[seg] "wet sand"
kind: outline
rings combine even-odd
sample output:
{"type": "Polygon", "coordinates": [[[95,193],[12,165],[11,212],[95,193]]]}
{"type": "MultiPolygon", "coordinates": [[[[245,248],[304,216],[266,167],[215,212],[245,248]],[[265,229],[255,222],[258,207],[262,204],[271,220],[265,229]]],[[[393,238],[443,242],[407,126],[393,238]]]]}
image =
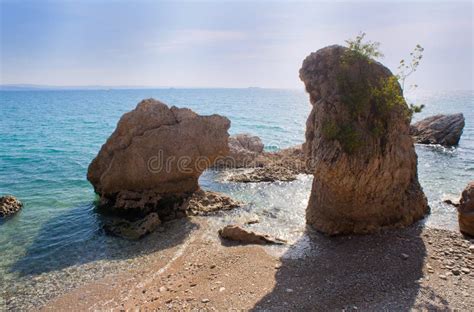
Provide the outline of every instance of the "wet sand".
{"type": "Polygon", "coordinates": [[[455,232],[425,228],[417,224],[406,229],[388,230],[374,235],[335,237],[328,237],[308,230],[295,242],[285,248],[254,246],[242,246],[219,240],[215,228],[204,218],[198,217],[190,220],[197,224],[182,243],[150,254],[151,260],[139,266],[113,273],[108,276],[86,284],[47,302],[41,310],[46,311],[112,310],[116,311],[141,310],[193,310],[216,311],[236,309],[262,311],[317,310],[323,311],[332,310],[471,310],[474,305],[474,240],[470,240],[455,232]]]}

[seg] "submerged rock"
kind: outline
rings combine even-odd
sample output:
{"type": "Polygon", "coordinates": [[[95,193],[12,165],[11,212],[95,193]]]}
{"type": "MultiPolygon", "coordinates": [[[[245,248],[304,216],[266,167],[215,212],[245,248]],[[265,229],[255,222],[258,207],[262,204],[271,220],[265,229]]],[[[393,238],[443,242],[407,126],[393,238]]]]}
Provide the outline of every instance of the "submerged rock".
{"type": "Polygon", "coordinates": [[[410,128],[410,133],[414,138],[415,142],[422,144],[439,144],[445,146],[452,146],[457,145],[462,134],[465,123],[464,117],[462,113],[457,114],[447,115],[437,115],[426,118],[415,123],[410,128]]]}
{"type": "Polygon", "coordinates": [[[228,225],[221,229],[220,229],[218,233],[222,238],[235,241],[246,244],[285,244],[286,241],[269,235],[255,232],[247,230],[237,225],[228,225]]]}
{"type": "Polygon", "coordinates": [[[229,137],[228,143],[229,147],[229,155],[226,157],[221,157],[215,161],[215,167],[222,168],[243,168],[253,166],[255,165],[255,158],[263,152],[264,146],[261,140],[258,136],[254,136],[249,134],[237,134],[237,135],[229,137]]]}
{"type": "Polygon", "coordinates": [[[458,211],[458,218],[460,231],[464,234],[474,237],[474,181],[471,181],[466,187],[461,194],[461,198],[459,202],[458,211]]]}
{"type": "Polygon", "coordinates": [[[158,228],[161,222],[157,213],[149,213],[146,217],[132,222],[125,219],[114,217],[105,220],[103,226],[104,230],[109,234],[127,239],[133,240],[137,240],[154,231],[158,228]]]}
{"type": "Polygon", "coordinates": [[[0,199],[0,217],[5,217],[10,216],[18,212],[23,206],[23,205],[18,199],[13,196],[9,195],[5,195],[7,196],[1,196],[0,199]]]}
{"type": "Polygon", "coordinates": [[[406,226],[422,218],[429,210],[426,198],[418,181],[417,172],[417,158],[412,139],[409,134],[410,113],[397,80],[388,69],[381,64],[340,46],[329,46],[309,55],[304,61],[300,73],[300,78],[304,83],[313,107],[306,124],[306,141],[303,148],[310,159],[314,176],[312,189],[306,213],[307,223],[328,234],[360,233],[372,232],[384,226],[406,226]]]}
{"type": "Polygon", "coordinates": [[[170,107],[154,99],[148,99],[140,102],[134,110],[123,115],[118,123],[117,127],[88,168],[87,177],[100,197],[100,205],[109,207],[114,211],[128,214],[137,211],[144,215],[153,211],[158,212],[160,218],[164,218],[165,212],[170,212],[177,202],[199,190],[198,179],[202,172],[213,164],[216,158],[226,156],[229,150],[227,142],[230,122],[227,118],[217,115],[201,116],[186,108],[170,107]]]}

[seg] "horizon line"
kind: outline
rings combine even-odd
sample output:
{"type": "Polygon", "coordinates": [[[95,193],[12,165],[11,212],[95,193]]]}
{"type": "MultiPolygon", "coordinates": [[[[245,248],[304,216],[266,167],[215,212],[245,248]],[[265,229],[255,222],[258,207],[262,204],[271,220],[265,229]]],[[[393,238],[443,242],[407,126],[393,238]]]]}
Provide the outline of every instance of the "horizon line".
{"type": "MultiPolygon", "coordinates": [[[[215,86],[154,86],[132,85],[54,85],[23,84],[0,84],[0,91],[50,91],[61,90],[65,91],[70,90],[114,90],[142,90],[165,89],[256,89],[285,90],[304,91],[305,87],[301,85],[301,88],[291,87],[275,87],[253,86],[242,87],[222,86],[219,87],[215,86]]],[[[434,90],[426,88],[418,88],[419,91],[474,91],[474,88],[468,89],[444,89],[442,90],[438,89],[434,90]]],[[[411,91],[405,93],[412,93],[417,90],[411,91]]]]}
{"type": "Polygon", "coordinates": [[[0,90],[5,91],[9,91],[3,89],[12,89],[13,92],[15,89],[32,90],[53,90],[57,89],[66,90],[93,90],[91,89],[100,90],[107,90],[130,89],[263,89],[298,90],[304,90],[304,86],[301,86],[301,88],[293,87],[278,87],[256,86],[158,86],[136,85],[50,85],[28,84],[0,84],[0,90]]]}

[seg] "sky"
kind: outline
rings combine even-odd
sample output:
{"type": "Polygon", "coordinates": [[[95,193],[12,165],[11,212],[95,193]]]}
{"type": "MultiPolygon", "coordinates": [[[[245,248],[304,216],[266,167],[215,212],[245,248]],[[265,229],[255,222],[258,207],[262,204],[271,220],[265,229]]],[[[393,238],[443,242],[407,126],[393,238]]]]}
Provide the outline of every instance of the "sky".
{"type": "Polygon", "coordinates": [[[425,48],[423,60],[418,70],[406,83],[417,83],[422,89],[433,90],[474,89],[473,78],[474,63],[473,38],[473,2],[405,1],[380,1],[372,2],[350,1],[305,2],[285,1],[211,1],[207,2],[189,1],[184,2],[91,0],[73,1],[18,1],[0,0],[0,84],[29,84],[63,86],[135,86],[158,87],[247,87],[304,88],[297,74],[304,58],[310,53],[330,44],[345,44],[346,39],[353,38],[362,30],[370,41],[378,41],[385,56],[381,61],[396,74],[399,61],[407,58],[417,43],[425,48]]]}

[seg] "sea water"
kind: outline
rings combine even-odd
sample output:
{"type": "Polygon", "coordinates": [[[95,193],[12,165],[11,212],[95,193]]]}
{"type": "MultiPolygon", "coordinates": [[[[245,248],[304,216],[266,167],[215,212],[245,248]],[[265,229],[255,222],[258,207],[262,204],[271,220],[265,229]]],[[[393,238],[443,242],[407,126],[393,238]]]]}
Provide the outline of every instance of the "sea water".
{"type": "MultiPolygon", "coordinates": [[[[122,90],[0,91],[0,194],[13,194],[25,204],[22,211],[13,217],[0,221],[0,310],[38,306],[51,297],[90,279],[99,277],[117,269],[121,264],[150,249],[152,239],[133,242],[107,236],[102,231],[100,218],[94,210],[95,193],[86,179],[87,167],[114,128],[122,114],[133,109],[141,99],[153,97],[171,105],[190,108],[201,114],[222,114],[231,120],[230,134],[246,132],[260,136],[269,151],[300,144],[304,141],[305,122],[311,108],[304,90],[250,89],[156,89],[122,90]]],[[[456,198],[468,182],[474,179],[474,91],[419,92],[409,95],[410,101],[427,105],[422,113],[414,115],[415,120],[438,113],[464,113],[466,124],[458,147],[448,148],[433,146],[417,145],[419,179],[431,206],[431,215],[424,221],[426,226],[457,230],[456,209],[443,203],[446,198],[456,198]]],[[[199,181],[204,188],[224,192],[247,203],[246,207],[238,211],[220,215],[218,222],[223,224],[244,218],[260,218],[259,229],[290,240],[304,229],[304,212],[311,187],[311,176],[301,175],[296,181],[252,184],[220,183],[222,173],[208,170],[199,181]]]]}

